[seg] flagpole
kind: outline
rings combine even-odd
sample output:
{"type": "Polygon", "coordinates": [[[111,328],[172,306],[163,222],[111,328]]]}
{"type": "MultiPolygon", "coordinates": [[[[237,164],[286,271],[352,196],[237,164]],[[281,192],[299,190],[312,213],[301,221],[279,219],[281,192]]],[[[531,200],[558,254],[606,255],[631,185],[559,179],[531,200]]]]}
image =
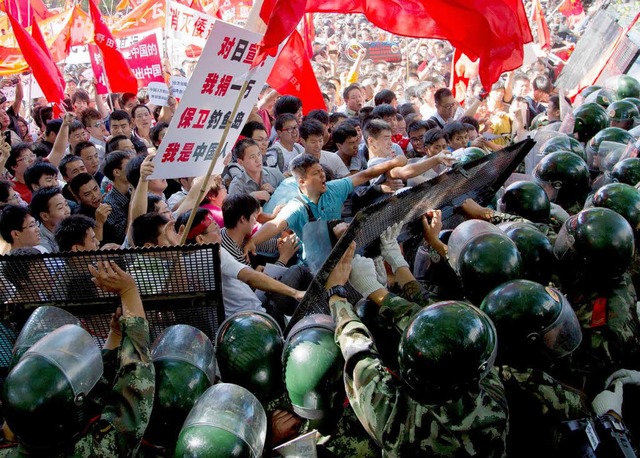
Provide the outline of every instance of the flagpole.
{"type": "MultiPolygon", "coordinates": [[[[216,163],[219,158],[221,150],[225,144],[232,122],[230,120],[235,119],[239,107],[249,83],[250,70],[240,90],[240,91],[228,121],[223,132],[220,140],[201,186],[196,200],[192,209],[184,230],[180,243],[182,245],[186,244],[187,237],[192,225],[197,211],[209,187],[208,185],[216,163]]],[[[266,26],[260,19],[259,15],[263,0],[256,0],[253,5],[246,23],[244,29],[254,32],[263,34],[266,30],[266,26]]]]}

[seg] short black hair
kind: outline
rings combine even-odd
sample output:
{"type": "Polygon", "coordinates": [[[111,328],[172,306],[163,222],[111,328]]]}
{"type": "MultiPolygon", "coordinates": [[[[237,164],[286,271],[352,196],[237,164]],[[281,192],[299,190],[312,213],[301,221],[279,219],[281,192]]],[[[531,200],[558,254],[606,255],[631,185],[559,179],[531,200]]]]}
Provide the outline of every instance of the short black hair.
{"type": "Polygon", "coordinates": [[[48,213],[49,209],[49,201],[58,194],[62,194],[61,187],[54,186],[50,187],[41,188],[33,194],[29,206],[31,213],[37,220],[41,221],[40,213],[48,213]]]}
{"type": "Polygon", "coordinates": [[[450,142],[451,138],[457,134],[466,133],[467,129],[464,124],[458,121],[457,121],[444,125],[443,131],[446,141],[450,142]]]}
{"type": "Polygon", "coordinates": [[[0,234],[4,240],[13,245],[14,241],[11,232],[15,230],[22,231],[25,220],[30,213],[27,208],[15,205],[5,205],[0,212],[0,234]]]}
{"type": "MultiPolygon", "coordinates": [[[[196,213],[191,227],[194,228],[201,224],[204,219],[208,216],[209,210],[200,207],[196,209],[196,213]]],[[[179,215],[175,222],[175,229],[177,233],[179,231],[181,226],[186,226],[192,210],[189,210],[179,215]]],[[[187,244],[196,244],[196,240],[194,236],[193,238],[187,238],[186,241],[187,244]]]]}
{"type": "Polygon", "coordinates": [[[90,141],[83,141],[79,143],[78,143],[74,149],[74,155],[81,157],[81,153],[84,149],[92,147],[96,149],[97,152],[97,148],[95,144],[90,141]]]}
{"type": "Polygon", "coordinates": [[[300,136],[302,139],[307,140],[311,135],[315,135],[324,136],[324,132],[325,126],[319,121],[315,119],[309,119],[302,122],[299,128],[300,136]]]}
{"type": "Polygon", "coordinates": [[[103,171],[104,175],[110,180],[114,182],[115,178],[113,173],[115,169],[121,169],[123,160],[133,157],[131,153],[127,151],[120,151],[116,150],[111,152],[106,156],[104,169],[103,171]]]}
{"type": "Polygon", "coordinates": [[[438,104],[446,97],[452,97],[452,93],[450,89],[444,87],[439,89],[434,93],[434,100],[436,104],[438,104]]]}
{"type": "Polygon", "coordinates": [[[54,133],[58,134],[61,128],[62,124],[62,120],[60,119],[54,119],[47,121],[46,125],[45,134],[46,135],[48,135],[52,132],[56,132],[54,133]]]}
{"type": "Polygon", "coordinates": [[[277,100],[274,105],[274,116],[277,117],[282,114],[286,113],[290,113],[295,115],[302,107],[302,101],[298,97],[290,95],[284,95],[277,100]]]}
{"type": "Polygon", "coordinates": [[[253,134],[256,130],[261,130],[266,132],[266,128],[265,128],[264,124],[261,123],[256,121],[251,121],[246,123],[241,131],[240,135],[245,136],[243,137],[251,138],[253,134]]]}
{"type": "Polygon", "coordinates": [[[355,128],[349,125],[345,125],[344,123],[333,129],[332,135],[332,139],[335,144],[342,144],[348,139],[352,137],[357,137],[358,134],[355,128]]]}
{"type": "Polygon", "coordinates": [[[553,91],[553,85],[550,80],[547,76],[540,75],[533,79],[532,86],[533,90],[538,90],[543,92],[549,94],[553,91]]]}
{"type": "Polygon", "coordinates": [[[349,96],[349,94],[352,90],[356,89],[360,91],[363,87],[358,83],[352,83],[343,90],[343,100],[346,102],[349,96]]]}
{"type": "Polygon", "coordinates": [[[150,213],[157,212],[156,205],[164,200],[160,196],[153,194],[148,194],[147,197],[147,204],[146,213],[150,213]]]}
{"type": "MultiPolygon", "coordinates": [[[[151,141],[154,146],[158,146],[160,143],[160,139],[159,137],[162,130],[169,127],[169,124],[163,121],[159,121],[153,128],[151,128],[149,136],[151,141]]],[[[135,142],[134,145],[135,147],[135,142]]]]}
{"type": "Polygon", "coordinates": [[[260,209],[260,202],[254,197],[249,194],[242,193],[227,196],[223,202],[222,206],[222,210],[225,228],[231,229],[235,228],[242,217],[248,220],[250,219],[251,215],[260,209]]]}
{"type": "Polygon", "coordinates": [[[74,196],[78,197],[79,191],[81,187],[85,185],[91,181],[95,181],[95,179],[91,174],[87,173],[80,173],[73,178],[68,184],[69,188],[74,196]]]}
{"type": "Polygon", "coordinates": [[[444,132],[440,128],[436,127],[436,128],[429,129],[424,135],[424,142],[425,146],[429,146],[430,145],[441,139],[445,138],[444,132]]]}
{"type": "Polygon", "coordinates": [[[118,145],[120,141],[129,139],[127,136],[123,135],[119,135],[112,137],[106,144],[105,153],[108,154],[114,151],[115,151],[119,150],[118,145]]]}
{"type": "Polygon", "coordinates": [[[15,166],[17,165],[17,161],[20,155],[24,150],[28,150],[32,152],[31,144],[26,142],[19,142],[11,147],[10,154],[5,164],[5,166],[13,175],[15,166]]]}
{"type": "Polygon", "coordinates": [[[289,169],[297,178],[306,176],[307,170],[315,164],[318,164],[319,162],[316,158],[309,154],[303,154],[298,155],[292,159],[289,165],[289,169]]]}
{"type": "Polygon", "coordinates": [[[10,190],[16,187],[15,186],[11,181],[3,179],[0,179],[0,205],[6,204],[7,203],[10,196],[10,190]]]}
{"type": "Polygon", "coordinates": [[[348,117],[345,113],[341,112],[334,112],[329,115],[329,121],[334,124],[340,120],[341,119],[348,119],[348,117]]]}
{"type": "Polygon", "coordinates": [[[145,157],[141,156],[134,156],[128,163],[125,170],[126,177],[128,182],[135,188],[138,186],[140,178],[140,169],[145,157]]]}
{"type": "Polygon", "coordinates": [[[127,120],[131,125],[132,121],[131,117],[127,111],[123,110],[114,110],[114,111],[110,113],[109,118],[110,121],[116,121],[127,120]]]}
{"type": "Polygon", "coordinates": [[[397,100],[396,94],[392,91],[388,89],[384,89],[375,94],[374,99],[374,104],[376,107],[380,105],[387,104],[392,104],[393,100],[397,100]]]}
{"type": "Polygon", "coordinates": [[[283,113],[276,118],[274,126],[276,131],[282,131],[283,128],[285,123],[291,121],[296,121],[297,123],[297,119],[295,115],[290,113],[283,113]]]}
{"type": "Polygon", "coordinates": [[[369,137],[377,138],[382,132],[387,131],[392,131],[391,126],[386,122],[381,119],[373,119],[365,125],[363,134],[366,142],[367,142],[369,137]]]}
{"type": "Polygon", "coordinates": [[[77,131],[78,130],[84,130],[85,128],[84,124],[76,119],[77,120],[72,121],[70,125],[69,126],[69,134],[71,134],[77,131]]]}
{"type": "Polygon", "coordinates": [[[305,120],[308,120],[315,119],[319,121],[324,125],[328,125],[330,122],[330,117],[327,111],[325,110],[316,109],[309,112],[305,118],[305,120]]]}
{"type": "Polygon", "coordinates": [[[55,239],[61,253],[71,251],[72,247],[77,244],[84,244],[88,229],[94,229],[96,224],[93,219],[81,214],[76,214],[68,217],[61,221],[57,226],[55,230],[55,239]]]}
{"type": "Polygon", "coordinates": [[[59,165],[59,169],[63,177],[65,178],[68,176],[67,171],[67,165],[70,163],[78,161],[82,161],[82,158],[78,156],[72,155],[67,155],[65,156],[64,156],[59,165]]]}
{"type": "Polygon", "coordinates": [[[372,116],[380,118],[391,117],[396,117],[397,113],[395,108],[389,104],[380,104],[375,107],[371,113],[372,116]]]}
{"type": "Polygon", "coordinates": [[[416,120],[418,121],[412,121],[407,127],[407,131],[409,135],[413,132],[423,129],[426,131],[430,129],[430,125],[425,121],[421,120],[416,120]]]}
{"type": "Polygon", "coordinates": [[[36,162],[27,168],[24,173],[24,179],[25,183],[29,189],[33,191],[33,186],[38,184],[39,181],[42,176],[58,176],[58,169],[49,162],[40,161],[36,162]]]}
{"type": "Polygon", "coordinates": [[[244,156],[247,148],[253,146],[259,147],[256,141],[250,138],[244,138],[236,143],[234,147],[233,152],[234,157],[238,160],[244,160],[244,156]]]}
{"type": "Polygon", "coordinates": [[[150,212],[137,217],[132,223],[132,243],[137,247],[141,247],[148,243],[154,245],[158,245],[158,240],[161,233],[162,229],[169,221],[166,217],[155,212],[150,212]]]}
{"type": "Polygon", "coordinates": [[[480,131],[480,126],[478,121],[474,118],[471,116],[462,116],[458,121],[462,123],[469,124],[470,124],[474,127],[476,131],[480,131]]]}

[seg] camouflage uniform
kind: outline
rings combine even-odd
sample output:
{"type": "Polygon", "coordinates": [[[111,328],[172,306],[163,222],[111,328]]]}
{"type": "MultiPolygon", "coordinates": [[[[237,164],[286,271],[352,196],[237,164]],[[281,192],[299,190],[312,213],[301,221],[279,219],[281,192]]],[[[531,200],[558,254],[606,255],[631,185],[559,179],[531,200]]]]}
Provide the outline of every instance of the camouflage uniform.
{"type": "Polygon", "coordinates": [[[531,224],[543,233],[548,238],[552,245],[554,244],[557,235],[563,224],[551,216],[547,223],[534,223],[525,218],[519,216],[501,212],[494,211],[489,220],[489,222],[495,225],[506,222],[525,222],[531,224]]]}
{"type": "MultiPolygon", "coordinates": [[[[365,429],[383,449],[383,456],[421,456],[427,452],[430,456],[504,456],[508,415],[504,389],[494,369],[480,382],[480,393],[465,393],[463,397],[438,405],[422,405],[410,398],[398,379],[383,366],[369,331],[359,320],[350,303],[344,300],[337,300],[330,303],[331,312],[336,322],[336,339],[345,359],[345,382],[347,394],[354,411],[365,429]]],[[[412,314],[421,307],[402,298],[390,294],[379,311],[382,316],[395,316],[394,322],[399,328],[406,326],[412,314]]]]}
{"type": "Polygon", "coordinates": [[[508,455],[519,458],[547,456],[558,448],[560,441],[560,422],[577,419],[590,416],[590,410],[585,402],[584,394],[579,391],[560,383],[544,371],[533,369],[518,369],[507,366],[500,366],[498,371],[505,388],[509,407],[510,417],[509,434],[507,438],[507,447],[508,455]]]}
{"type": "Polygon", "coordinates": [[[594,395],[601,391],[606,378],[617,369],[623,368],[639,370],[640,366],[639,352],[640,348],[640,323],[636,306],[636,293],[630,276],[627,272],[620,281],[595,287],[579,283],[562,288],[574,309],[582,327],[583,340],[580,346],[571,356],[569,367],[565,367],[567,373],[559,377],[562,381],[569,381],[574,386],[585,391],[589,396],[594,395]]]}
{"type": "MultiPolygon", "coordinates": [[[[155,370],[151,360],[148,323],[144,318],[134,317],[121,318],[122,340],[119,351],[119,366],[111,392],[106,398],[106,404],[99,419],[89,425],[77,441],[68,450],[48,451],[44,456],[53,457],[57,456],[90,457],[119,457],[132,456],[138,448],[149,420],[153,404],[155,384],[155,370]]],[[[0,450],[0,456],[21,456],[30,453],[21,446],[0,450]]]]}

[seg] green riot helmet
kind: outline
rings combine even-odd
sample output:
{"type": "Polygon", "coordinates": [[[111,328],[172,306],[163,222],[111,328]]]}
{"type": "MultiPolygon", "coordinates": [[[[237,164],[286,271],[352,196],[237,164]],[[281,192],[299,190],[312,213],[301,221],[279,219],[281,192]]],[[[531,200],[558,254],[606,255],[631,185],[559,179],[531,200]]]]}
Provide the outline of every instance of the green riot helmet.
{"type": "Polygon", "coordinates": [[[631,226],[636,236],[640,236],[640,191],[634,187],[623,183],[612,183],[602,187],[594,194],[592,199],[594,207],[599,207],[608,208],[623,216],[631,226]]]}
{"type": "Polygon", "coordinates": [[[617,279],[622,276],[631,264],[634,254],[634,234],[630,225],[623,217],[614,211],[607,208],[588,208],[569,218],[564,224],[558,235],[554,245],[554,255],[562,262],[562,273],[567,275],[582,274],[584,279],[602,280],[617,279]]]}
{"type": "Polygon", "coordinates": [[[532,119],[530,127],[530,130],[534,130],[539,129],[548,125],[549,124],[549,120],[546,112],[543,112],[538,114],[532,119]]]}
{"type": "Polygon", "coordinates": [[[487,293],[496,286],[508,280],[520,278],[522,274],[522,259],[515,243],[503,233],[487,233],[475,237],[468,241],[460,251],[457,272],[461,279],[465,295],[471,302],[479,304],[487,293]]]}
{"type": "Polygon", "coordinates": [[[537,227],[525,222],[509,222],[498,225],[505,233],[516,245],[522,259],[522,278],[545,283],[549,281],[554,268],[555,260],[552,243],[537,227]]]}
{"type": "Polygon", "coordinates": [[[172,447],[189,412],[197,400],[215,381],[215,361],[213,345],[207,336],[199,330],[189,325],[176,325],[166,328],[154,343],[151,354],[156,374],[156,382],[154,404],[148,427],[144,437],[155,445],[168,446],[172,447]]]}
{"type": "Polygon", "coordinates": [[[592,85],[594,86],[589,86],[581,90],[580,95],[583,99],[583,100],[593,93],[603,88],[600,86],[592,85]]]}
{"type": "Polygon", "coordinates": [[[447,242],[442,242],[448,244],[448,251],[449,263],[455,272],[458,270],[460,252],[467,242],[473,238],[486,233],[501,233],[500,229],[494,225],[486,221],[474,219],[470,219],[463,222],[456,226],[449,236],[447,242]]]}
{"type": "Polygon", "coordinates": [[[633,104],[636,108],[639,114],[640,112],[640,98],[636,97],[627,97],[623,99],[622,100],[622,101],[629,102],[633,104]]]}
{"type": "Polygon", "coordinates": [[[585,149],[578,140],[567,135],[553,137],[545,142],[540,149],[539,154],[540,156],[544,156],[553,152],[562,151],[568,151],[578,155],[584,160],[586,161],[587,158],[585,149]]]}
{"type": "Polygon", "coordinates": [[[216,339],[216,356],[221,377],[226,382],[241,385],[250,391],[262,401],[268,401],[281,394],[282,388],[282,369],[281,358],[283,347],[282,331],[275,319],[265,313],[254,311],[246,311],[236,313],[224,321],[219,328],[216,339]]]}
{"type": "Polygon", "coordinates": [[[284,348],[282,359],[284,369],[285,385],[294,410],[300,417],[313,420],[319,420],[327,417],[329,412],[335,411],[336,407],[341,408],[344,400],[343,366],[344,362],[340,349],[335,342],[335,324],[330,315],[314,314],[306,317],[296,323],[289,332],[284,348]]]}
{"type": "Polygon", "coordinates": [[[419,403],[438,404],[458,397],[462,392],[479,390],[478,384],[493,367],[497,349],[497,339],[495,327],[487,315],[469,303],[454,301],[444,301],[425,307],[413,317],[403,332],[398,350],[399,373],[402,380],[408,389],[409,395],[419,403]]]}
{"type": "Polygon", "coordinates": [[[574,109],[573,114],[575,121],[573,134],[581,142],[586,143],[601,130],[609,126],[609,118],[605,109],[596,103],[586,103],[574,109]]]}
{"type": "Polygon", "coordinates": [[[247,390],[240,386],[228,383],[221,383],[212,386],[198,399],[188,415],[180,432],[176,445],[174,457],[179,458],[193,457],[238,458],[258,458],[262,456],[267,430],[267,418],[263,407],[256,397],[247,390]]]}
{"type": "Polygon", "coordinates": [[[103,370],[103,363],[100,351],[89,332],[71,323],[60,327],[42,338],[27,350],[5,380],[2,391],[3,414],[9,427],[27,447],[35,449],[45,449],[59,446],[71,442],[75,436],[81,432],[95,412],[89,410],[89,394],[101,377],[103,370]]]}
{"type": "Polygon", "coordinates": [[[610,125],[613,127],[618,127],[627,130],[633,127],[635,120],[639,118],[640,114],[635,104],[627,100],[623,100],[612,103],[607,109],[610,119],[610,125]]]}
{"type": "Polygon", "coordinates": [[[627,131],[618,127],[608,127],[598,132],[589,142],[586,149],[588,156],[591,154],[598,154],[601,145],[605,142],[612,142],[626,145],[634,141],[634,137],[627,131]]]}
{"type": "Polygon", "coordinates": [[[457,163],[461,164],[465,164],[467,163],[483,157],[487,155],[485,151],[480,148],[474,147],[468,147],[464,148],[461,148],[453,152],[452,155],[457,161],[457,163]]]}
{"type": "Polygon", "coordinates": [[[634,157],[636,158],[629,158],[619,161],[613,168],[611,174],[612,178],[618,182],[627,184],[633,186],[640,182],[640,158],[634,157]]]}
{"type": "Polygon", "coordinates": [[[535,182],[521,181],[517,181],[508,186],[500,200],[499,211],[520,216],[534,222],[544,222],[549,220],[550,210],[550,204],[549,199],[543,188],[535,182]]]}
{"type": "Polygon", "coordinates": [[[640,82],[636,79],[628,75],[623,74],[612,78],[607,81],[607,86],[612,88],[615,92],[617,99],[620,100],[630,97],[636,98],[640,98],[640,82]]]}
{"type": "Polygon", "coordinates": [[[559,290],[532,281],[519,279],[502,284],[490,292],[485,298],[479,308],[491,318],[495,325],[500,343],[498,350],[498,364],[506,364],[518,367],[529,367],[533,363],[554,361],[570,354],[580,346],[582,338],[581,328],[577,317],[571,305],[559,290]]]}
{"type": "Polygon", "coordinates": [[[65,310],[54,306],[41,306],[34,310],[20,332],[13,348],[11,361],[9,371],[13,368],[28,349],[39,340],[56,329],[66,324],[72,324],[82,327],[81,323],[79,319],[65,310]]]}
{"type": "Polygon", "coordinates": [[[581,158],[572,153],[566,152],[556,152],[547,155],[541,159],[533,171],[534,180],[543,187],[548,196],[550,201],[563,207],[568,208],[578,203],[584,202],[589,191],[589,185],[590,177],[587,165],[581,158]]]}
{"type": "Polygon", "coordinates": [[[614,100],[614,95],[612,91],[606,88],[601,88],[592,92],[584,99],[584,103],[595,103],[603,107],[603,108],[607,108],[614,100]]]}

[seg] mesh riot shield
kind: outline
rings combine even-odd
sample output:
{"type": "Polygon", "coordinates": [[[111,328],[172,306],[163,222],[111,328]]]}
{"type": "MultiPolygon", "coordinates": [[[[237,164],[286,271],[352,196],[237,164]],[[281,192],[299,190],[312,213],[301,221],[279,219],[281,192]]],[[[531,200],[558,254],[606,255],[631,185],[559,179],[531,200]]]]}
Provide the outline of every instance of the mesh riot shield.
{"type": "MultiPolygon", "coordinates": [[[[285,335],[298,320],[307,315],[317,313],[329,313],[324,286],[327,278],[352,241],[356,241],[358,253],[366,253],[370,256],[377,254],[377,242],[381,233],[395,223],[407,224],[420,219],[425,212],[432,209],[441,209],[444,228],[453,228],[463,219],[453,211],[469,197],[481,204],[487,204],[506,180],[534,146],[535,142],[531,138],[460,166],[455,166],[449,171],[415,187],[403,190],[358,212],[346,231],[337,243],[315,277],[285,330],[285,335]]],[[[406,228],[400,239],[412,237],[411,228],[406,228]]]]}

